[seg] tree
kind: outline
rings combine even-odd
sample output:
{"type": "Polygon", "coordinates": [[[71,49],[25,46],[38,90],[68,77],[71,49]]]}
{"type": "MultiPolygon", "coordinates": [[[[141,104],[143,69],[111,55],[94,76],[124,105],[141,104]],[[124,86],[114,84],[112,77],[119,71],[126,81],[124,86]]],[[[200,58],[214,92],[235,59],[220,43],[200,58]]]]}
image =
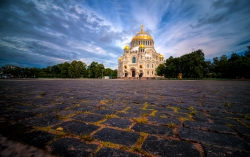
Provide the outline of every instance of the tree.
{"type": "Polygon", "coordinates": [[[94,61],[88,66],[88,70],[87,68],[90,77],[93,78],[97,78],[102,76],[102,69],[104,73],[104,69],[105,69],[103,64],[98,64],[98,62],[94,62],[94,61]]]}
{"type": "Polygon", "coordinates": [[[60,77],[65,78],[69,77],[68,70],[70,66],[70,63],[66,62],[59,64],[58,65],[60,69],[60,77]]]}
{"type": "Polygon", "coordinates": [[[94,62],[94,61],[89,65],[87,70],[88,70],[89,77],[91,78],[95,78],[97,74],[96,74],[98,62],[94,62]]]}
{"type": "Polygon", "coordinates": [[[104,71],[104,76],[109,76],[111,79],[112,77],[113,70],[109,68],[106,68],[104,71]]]}
{"type": "Polygon", "coordinates": [[[246,51],[245,52],[245,56],[249,58],[250,58],[250,46],[247,46],[248,50],[246,51]]]}
{"type": "Polygon", "coordinates": [[[167,58],[165,65],[167,66],[165,66],[166,68],[165,77],[175,77],[173,78],[177,77],[177,76],[179,72],[179,58],[173,58],[171,55],[168,60],[167,58]]]}
{"type": "Polygon", "coordinates": [[[166,61],[166,74],[165,72],[166,77],[177,77],[178,75],[178,73],[182,73],[183,77],[192,78],[199,78],[203,77],[206,72],[206,64],[203,51],[202,50],[198,50],[196,51],[195,51],[177,58],[173,58],[171,55],[166,61]]]}
{"type": "Polygon", "coordinates": [[[163,76],[165,74],[166,70],[166,68],[164,64],[160,64],[156,69],[156,74],[159,76],[163,76]]]}
{"type": "Polygon", "coordinates": [[[76,78],[83,77],[85,73],[86,69],[86,64],[80,61],[79,61],[73,60],[75,61],[72,61],[69,67],[69,75],[74,78],[76,78]]]}

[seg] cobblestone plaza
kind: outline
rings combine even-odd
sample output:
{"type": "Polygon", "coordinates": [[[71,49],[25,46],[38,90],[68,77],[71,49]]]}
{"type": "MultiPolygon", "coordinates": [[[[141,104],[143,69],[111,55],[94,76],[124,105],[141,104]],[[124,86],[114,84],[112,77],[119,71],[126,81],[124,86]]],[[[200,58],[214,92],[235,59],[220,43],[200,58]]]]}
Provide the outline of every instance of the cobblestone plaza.
{"type": "MultiPolygon", "coordinates": [[[[35,147],[50,155],[71,157],[76,156],[129,156],[133,157],[142,156],[165,156],[169,157],[182,156],[218,157],[225,156],[235,157],[240,156],[250,156],[250,81],[197,81],[165,80],[102,80],[94,79],[90,80],[84,79],[35,79],[33,80],[0,80],[0,129],[0,139],[6,138],[12,142],[35,147]]],[[[11,149],[0,140],[1,150],[1,156],[19,150],[11,149]]]]}

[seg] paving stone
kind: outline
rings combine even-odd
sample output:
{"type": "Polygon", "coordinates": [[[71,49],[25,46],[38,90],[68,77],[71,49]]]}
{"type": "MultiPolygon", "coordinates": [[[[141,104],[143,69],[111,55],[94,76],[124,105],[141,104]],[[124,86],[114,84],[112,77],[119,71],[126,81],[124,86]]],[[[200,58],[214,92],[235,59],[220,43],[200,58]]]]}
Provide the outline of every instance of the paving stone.
{"type": "Polygon", "coordinates": [[[216,133],[199,131],[191,129],[183,128],[179,128],[178,131],[178,135],[179,135],[181,139],[186,140],[200,142],[204,144],[209,144],[213,145],[218,146],[235,149],[249,151],[250,149],[250,147],[248,143],[241,139],[237,137],[232,135],[220,134],[216,133]]]}
{"type": "Polygon", "coordinates": [[[74,110],[64,110],[57,113],[57,114],[64,117],[70,115],[71,114],[75,114],[76,111],[74,110]]]}
{"type": "Polygon", "coordinates": [[[84,134],[88,135],[95,130],[96,130],[100,127],[91,124],[87,124],[83,122],[73,121],[67,121],[53,127],[53,129],[55,129],[59,127],[62,127],[64,131],[69,132],[73,134],[80,135],[84,135],[84,134]]]}
{"type": "Polygon", "coordinates": [[[250,136],[250,128],[248,128],[245,126],[234,126],[233,128],[237,130],[240,134],[250,136]]]}
{"type": "Polygon", "coordinates": [[[250,127],[250,120],[242,119],[241,120],[242,122],[250,127]]]}
{"type": "Polygon", "coordinates": [[[145,132],[151,134],[157,134],[169,136],[174,136],[173,129],[174,128],[169,128],[166,126],[157,126],[149,124],[136,124],[131,128],[134,130],[138,132],[145,132]]]}
{"type": "Polygon", "coordinates": [[[33,113],[42,114],[49,113],[53,111],[55,109],[49,108],[45,107],[47,108],[36,108],[32,110],[33,113]]]}
{"type": "Polygon", "coordinates": [[[101,149],[93,156],[96,157],[105,157],[103,156],[108,157],[140,157],[142,156],[132,153],[121,150],[110,148],[105,147],[101,149]]]}
{"type": "Polygon", "coordinates": [[[108,115],[113,114],[117,111],[111,110],[96,110],[92,112],[94,113],[104,115],[108,115]]]}
{"type": "Polygon", "coordinates": [[[139,114],[124,112],[116,114],[120,117],[128,118],[139,117],[141,116],[139,114]]]}
{"type": "Polygon", "coordinates": [[[70,157],[90,156],[91,153],[95,151],[98,146],[93,144],[87,144],[77,139],[71,138],[62,138],[53,142],[50,146],[51,146],[52,154],[63,157],[70,157]]]}
{"type": "Polygon", "coordinates": [[[207,157],[250,157],[250,153],[249,152],[239,151],[235,150],[237,151],[230,149],[224,149],[216,147],[208,146],[209,145],[205,145],[203,146],[206,156],[207,157]]]}
{"type": "Polygon", "coordinates": [[[130,113],[134,114],[138,116],[146,115],[150,115],[152,112],[152,110],[148,110],[138,109],[133,109],[135,110],[131,110],[127,112],[130,113]]]}
{"type": "Polygon", "coordinates": [[[20,122],[28,125],[35,126],[45,127],[51,125],[57,124],[58,123],[62,121],[60,120],[56,117],[56,114],[50,114],[52,115],[38,116],[28,119],[27,119],[20,122]]]}
{"type": "Polygon", "coordinates": [[[30,132],[22,134],[23,135],[15,139],[16,140],[19,142],[30,145],[32,145],[39,148],[44,149],[45,149],[46,144],[50,141],[55,137],[55,135],[47,132],[41,131],[32,131],[34,132],[30,132]]]}
{"type": "Polygon", "coordinates": [[[102,115],[90,114],[80,114],[72,117],[74,119],[83,121],[88,122],[96,122],[101,120],[106,117],[102,115]]]}
{"type": "Polygon", "coordinates": [[[217,124],[221,124],[228,125],[229,124],[234,125],[238,126],[236,125],[240,125],[236,120],[225,118],[218,118],[210,117],[210,118],[213,122],[213,123],[217,124]]]}
{"type": "Polygon", "coordinates": [[[222,125],[218,125],[209,123],[193,122],[189,121],[185,121],[184,124],[185,127],[195,129],[207,131],[217,132],[221,133],[236,134],[236,132],[234,130],[227,126],[222,125]]]}
{"type": "Polygon", "coordinates": [[[15,123],[17,124],[7,125],[1,126],[0,133],[2,135],[7,137],[11,139],[16,139],[23,136],[23,134],[24,134],[32,130],[34,128],[32,127],[26,126],[20,123],[15,123]]]}
{"type": "Polygon", "coordinates": [[[182,157],[180,156],[187,157],[197,157],[201,156],[199,152],[192,143],[185,142],[181,141],[174,140],[170,140],[158,138],[154,136],[148,136],[144,142],[142,146],[142,149],[154,155],[166,156],[173,157],[182,157]]]}
{"type": "Polygon", "coordinates": [[[129,120],[118,118],[113,118],[106,120],[103,124],[115,127],[123,128],[127,128],[128,127],[132,124],[129,120]]]}
{"type": "Polygon", "coordinates": [[[103,129],[96,133],[93,137],[99,140],[110,142],[118,144],[126,145],[127,146],[131,146],[136,143],[140,135],[138,133],[128,132],[117,130],[106,128],[103,129]]]}
{"type": "Polygon", "coordinates": [[[182,125],[180,124],[182,123],[178,120],[173,118],[164,118],[154,117],[150,116],[149,118],[148,116],[148,121],[151,122],[158,124],[165,125],[170,123],[174,123],[178,126],[182,125]]]}

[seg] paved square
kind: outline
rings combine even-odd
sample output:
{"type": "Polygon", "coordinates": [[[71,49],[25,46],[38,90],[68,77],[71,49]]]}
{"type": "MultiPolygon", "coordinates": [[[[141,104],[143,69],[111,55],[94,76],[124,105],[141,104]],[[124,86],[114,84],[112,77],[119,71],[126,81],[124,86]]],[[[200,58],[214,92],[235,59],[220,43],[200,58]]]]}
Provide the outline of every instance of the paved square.
{"type": "MultiPolygon", "coordinates": [[[[124,80],[72,79],[36,79],[14,80],[0,80],[0,136],[6,137],[13,142],[36,147],[52,155],[63,156],[153,156],[199,156],[203,157],[222,156],[249,156],[250,152],[250,81],[212,81],[152,80],[124,80]]],[[[10,149],[0,140],[0,153],[10,149]]]]}

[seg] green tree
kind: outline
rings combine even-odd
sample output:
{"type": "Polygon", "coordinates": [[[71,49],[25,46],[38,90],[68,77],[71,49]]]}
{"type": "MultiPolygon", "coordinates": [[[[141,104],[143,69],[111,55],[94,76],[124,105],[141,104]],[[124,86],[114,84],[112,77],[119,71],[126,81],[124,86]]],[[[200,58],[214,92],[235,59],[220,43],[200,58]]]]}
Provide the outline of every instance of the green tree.
{"type": "Polygon", "coordinates": [[[105,68],[103,64],[98,64],[98,62],[94,62],[94,60],[88,67],[87,71],[88,71],[90,77],[93,78],[98,78],[102,76],[102,71],[103,69],[103,73],[105,68]]]}
{"type": "Polygon", "coordinates": [[[69,72],[70,63],[66,62],[62,63],[58,65],[60,69],[60,77],[65,78],[69,77],[69,75],[68,70],[69,72]]]}
{"type": "Polygon", "coordinates": [[[74,78],[76,78],[83,77],[85,73],[86,69],[86,64],[80,61],[79,61],[73,60],[75,61],[72,61],[69,67],[69,75],[74,78]]]}
{"type": "Polygon", "coordinates": [[[104,70],[104,74],[102,75],[106,76],[110,76],[108,77],[112,78],[113,70],[109,68],[107,68],[104,70]]]}
{"type": "Polygon", "coordinates": [[[166,69],[165,65],[164,64],[160,64],[156,69],[156,73],[158,76],[162,76],[165,75],[166,69]]]}
{"type": "Polygon", "coordinates": [[[172,77],[176,78],[179,72],[179,58],[173,58],[171,55],[166,61],[165,65],[166,69],[165,77],[172,77]]]}
{"type": "Polygon", "coordinates": [[[96,74],[98,62],[94,62],[94,61],[89,65],[87,70],[88,70],[89,77],[91,78],[95,78],[97,74],[96,74]]]}

